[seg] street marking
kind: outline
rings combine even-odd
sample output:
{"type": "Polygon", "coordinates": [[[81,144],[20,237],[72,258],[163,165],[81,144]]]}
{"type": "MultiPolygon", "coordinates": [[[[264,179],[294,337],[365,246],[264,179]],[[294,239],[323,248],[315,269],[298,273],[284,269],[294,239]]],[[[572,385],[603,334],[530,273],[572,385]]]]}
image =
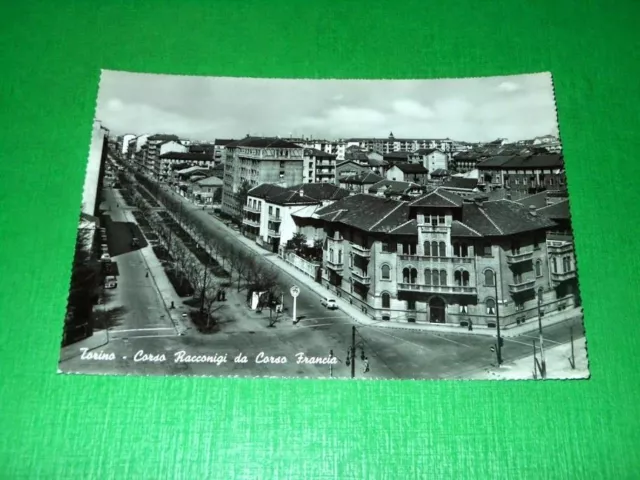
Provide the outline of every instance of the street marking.
{"type": "Polygon", "coordinates": [[[531,344],[517,341],[512,339],[508,337],[502,337],[506,343],[508,341],[510,342],[523,345],[530,346],[528,347],[532,346],[531,344]]]}
{"type": "MultiPolygon", "coordinates": [[[[312,317],[308,318],[306,317],[299,320],[299,322],[302,322],[312,320],[317,320],[336,319],[340,319],[351,320],[351,317],[345,316],[337,316],[335,317],[331,316],[327,316],[325,317],[312,317]]],[[[299,317],[303,315],[298,315],[299,317]]]]}
{"type": "Polygon", "coordinates": [[[336,324],[329,323],[327,324],[322,324],[304,325],[303,325],[298,328],[310,328],[328,326],[333,326],[336,324]]]}
{"type": "MultiPolygon", "coordinates": [[[[180,335],[178,334],[173,334],[169,335],[139,335],[127,337],[126,340],[133,340],[143,338],[173,338],[180,337],[180,335]]],[[[125,340],[125,337],[121,339],[125,340]]],[[[119,338],[114,338],[117,339],[119,338]]]]}
{"type": "MultiPolygon", "coordinates": [[[[546,343],[548,342],[553,343],[559,345],[563,345],[563,343],[555,341],[545,338],[543,338],[544,342],[546,343]]],[[[527,338],[536,339],[536,340],[540,338],[538,334],[538,336],[532,336],[523,334],[518,337],[523,337],[527,338]]]]}

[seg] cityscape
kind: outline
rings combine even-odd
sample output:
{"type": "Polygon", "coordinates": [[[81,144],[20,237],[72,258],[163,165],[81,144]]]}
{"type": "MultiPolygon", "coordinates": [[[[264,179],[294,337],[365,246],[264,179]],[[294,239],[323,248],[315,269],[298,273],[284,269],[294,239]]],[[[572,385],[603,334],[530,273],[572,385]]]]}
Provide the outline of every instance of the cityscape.
{"type": "Polygon", "coordinates": [[[589,372],[564,157],[558,129],[552,79],[549,73],[468,79],[395,81],[242,79],[141,74],[103,71],[94,121],[59,361],[60,373],[308,378],[498,380],[585,379],[589,372]]]}

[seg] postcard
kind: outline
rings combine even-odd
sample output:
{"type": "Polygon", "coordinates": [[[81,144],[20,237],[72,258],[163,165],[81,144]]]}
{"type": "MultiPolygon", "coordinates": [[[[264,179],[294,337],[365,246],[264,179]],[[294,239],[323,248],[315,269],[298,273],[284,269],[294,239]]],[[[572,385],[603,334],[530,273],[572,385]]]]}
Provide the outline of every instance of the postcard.
{"type": "Polygon", "coordinates": [[[551,73],[539,73],[496,77],[420,80],[297,80],[161,75],[102,70],[73,259],[58,372],[70,374],[159,375],[333,379],[585,379],[589,373],[569,197],[551,73]]]}

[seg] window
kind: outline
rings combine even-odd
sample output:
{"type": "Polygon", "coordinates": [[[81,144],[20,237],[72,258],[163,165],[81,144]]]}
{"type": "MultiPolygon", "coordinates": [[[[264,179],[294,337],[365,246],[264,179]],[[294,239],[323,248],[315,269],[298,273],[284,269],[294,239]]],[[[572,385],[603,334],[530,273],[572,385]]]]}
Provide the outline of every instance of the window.
{"type": "Polygon", "coordinates": [[[334,261],[334,249],[332,248],[330,248],[329,253],[329,259],[332,264],[334,261]]]}
{"type": "Polygon", "coordinates": [[[554,257],[552,259],[552,269],[553,273],[557,273],[558,272],[557,259],[558,258],[554,257]]]}
{"type": "Polygon", "coordinates": [[[431,253],[430,242],[426,241],[424,243],[424,255],[427,256],[431,256],[431,253]]]}
{"type": "Polygon", "coordinates": [[[381,268],[381,278],[386,280],[390,279],[390,269],[389,265],[383,265],[381,268]]]}
{"type": "Polygon", "coordinates": [[[489,315],[495,315],[496,313],[496,305],[494,300],[492,299],[487,299],[485,303],[486,310],[486,314],[489,315]]]}
{"type": "Polygon", "coordinates": [[[491,244],[486,243],[488,244],[483,244],[482,247],[481,252],[482,250],[482,256],[488,257],[492,256],[492,251],[491,244]]]}
{"type": "Polygon", "coordinates": [[[390,252],[389,243],[385,242],[382,242],[381,244],[381,248],[382,252],[390,252]]]}
{"type": "Polygon", "coordinates": [[[439,215],[438,218],[438,223],[442,225],[443,224],[445,224],[445,216],[443,215],[439,215]]]}
{"type": "Polygon", "coordinates": [[[512,242],[511,247],[512,254],[517,255],[520,253],[520,246],[516,241],[512,242]]]}
{"type": "Polygon", "coordinates": [[[541,277],[542,275],[542,264],[541,260],[537,260],[535,263],[535,273],[536,277],[541,277]]]}
{"type": "Polygon", "coordinates": [[[440,273],[440,283],[442,286],[446,286],[447,284],[447,275],[445,270],[441,270],[440,273]]]}
{"type": "Polygon", "coordinates": [[[468,314],[468,306],[466,305],[460,305],[459,308],[459,312],[462,314],[468,314]]]}
{"type": "Polygon", "coordinates": [[[416,310],[416,301],[411,299],[412,300],[407,300],[407,310],[416,310]]]}
{"type": "Polygon", "coordinates": [[[431,244],[431,256],[436,257],[438,256],[438,244],[436,241],[432,241],[431,244]]]}
{"type": "Polygon", "coordinates": [[[522,274],[520,273],[514,273],[513,276],[513,283],[517,285],[522,283],[522,274]]]}
{"type": "Polygon", "coordinates": [[[382,308],[390,308],[390,295],[387,293],[383,293],[381,296],[382,304],[382,308]]]}
{"type": "Polygon", "coordinates": [[[273,213],[273,207],[271,206],[269,206],[269,215],[272,215],[273,213]]]}
{"type": "Polygon", "coordinates": [[[342,264],[342,257],[343,253],[342,250],[339,250],[338,253],[338,264],[342,264]]]}
{"type": "Polygon", "coordinates": [[[540,246],[539,237],[537,234],[534,236],[533,245],[534,250],[540,250],[540,246]]]}
{"type": "Polygon", "coordinates": [[[571,271],[571,261],[569,257],[563,257],[563,272],[565,273],[571,271]]]}
{"type": "Polygon", "coordinates": [[[495,286],[495,274],[493,270],[489,269],[486,269],[484,273],[484,286],[495,286]]]}
{"type": "Polygon", "coordinates": [[[425,269],[424,273],[425,277],[425,285],[431,285],[431,270],[429,269],[425,269]]]}
{"type": "Polygon", "coordinates": [[[517,311],[521,311],[525,309],[524,303],[520,302],[516,302],[515,305],[515,310],[517,311]]]}
{"type": "Polygon", "coordinates": [[[446,257],[446,243],[444,242],[439,242],[439,256],[442,257],[446,257]]]}
{"type": "Polygon", "coordinates": [[[353,267],[354,254],[352,253],[350,253],[349,256],[349,266],[350,268],[353,267]]]}
{"type": "Polygon", "coordinates": [[[454,281],[456,286],[468,286],[469,284],[469,277],[470,279],[469,272],[468,272],[464,270],[459,270],[454,273],[454,281]]]}
{"type": "Polygon", "coordinates": [[[432,282],[433,286],[439,286],[440,284],[440,276],[438,271],[437,270],[433,270],[432,273],[432,282]]]}
{"type": "Polygon", "coordinates": [[[276,218],[279,218],[280,216],[280,208],[276,208],[276,218]]]}

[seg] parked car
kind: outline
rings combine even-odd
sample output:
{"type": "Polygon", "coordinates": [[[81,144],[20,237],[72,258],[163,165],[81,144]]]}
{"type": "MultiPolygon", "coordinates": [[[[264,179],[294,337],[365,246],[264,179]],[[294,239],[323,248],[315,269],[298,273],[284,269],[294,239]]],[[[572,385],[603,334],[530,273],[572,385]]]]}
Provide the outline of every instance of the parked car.
{"type": "Polygon", "coordinates": [[[321,304],[327,308],[328,309],[333,310],[338,309],[338,306],[335,299],[326,297],[328,298],[322,298],[321,304]]]}
{"type": "Polygon", "coordinates": [[[104,253],[108,253],[108,245],[104,243],[102,243],[101,246],[101,251],[104,253]]]}
{"type": "Polygon", "coordinates": [[[105,277],[105,288],[116,288],[117,286],[117,279],[116,277],[112,275],[109,275],[105,277]]]}
{"type": "Polygon", "coordinates": [[[105,281],[104,288],[107,289],[112,289],[117,287],[117,282],[111,282],[105,281]]]}
{"type": "Polygon", "coordinates": [[[109,254],[107,253],[103,253],[100,258],[100,261],[103,262],[111,262],[111,258],[109,254]]]}
{"type": "Polygon", "coordinates": [[[137,237],[134,236],[132,239],[131,243],[132,247],[137,247],[139,245],[139,241],[137,237]]]}

